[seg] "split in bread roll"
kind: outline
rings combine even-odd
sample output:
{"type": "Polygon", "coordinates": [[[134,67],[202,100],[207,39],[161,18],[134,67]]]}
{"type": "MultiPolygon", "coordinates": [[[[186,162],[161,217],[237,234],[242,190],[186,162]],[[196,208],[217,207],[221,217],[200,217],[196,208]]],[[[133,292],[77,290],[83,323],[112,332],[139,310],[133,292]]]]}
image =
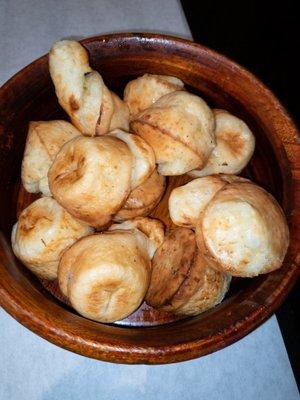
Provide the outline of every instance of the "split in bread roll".
{"type": "Polygon", "coordinates": [[[143,184],[132,190],[129,196],[126,201],[122,207],[113,217],[113,221],[118,222],[124,221],[130,219],[137,217],[144,217],[150,214],[157,205],[162,197],[164,193],[166,185],[166,181],[165,177],[159,174],[156,169],[155,169],[151,175],[143,184]]]}
{"type": "Polygon", "coordinates": [[[101,76],[98,72],[91,69],[87,50],[78,42],[70,40],[62,40],[54,44],[51,49],[49,55],[49,68],[51,77],[54,84],[57,97],[60,104],[70,117],[73,123],[84,135],[93,136],[97,134],[105,134],[111,129],[111,125],[116,128],[128,129],[129,113],[127,105],[118,98],[117,95],[111,93],[105,85],[101,76]]]}
{"type": "Polygon", "coordinates": [[[143,111],[149,107],[161,97],[169,93],[179,90],[183,90],[184,84],[181,80],[175,77],[163,75],[144,74],[144,75],[136,79],[129,82],[126,86],[124,92],[124,100],[127,104],[129,108],[131,116],[132,117],[143,111]]]}
{"type": "Polygon", "coordinates": [[[129,148],[124,142],[114,137],[108,136],[103,136],[91,138],[81,136],[70,141],[64,145],[57,155],[48,173],[50,190],[54,198],[75,217],[95,227],[100,228],[110,222],[112,216],[119,210],[126,200],[130,192],[130,187],[132,167],[132,156],[129,148]]]}
{"type": "Polygon", "coordinates": [[[179,314],[192,315],[196,315],[213,307],[222,301],[229,287],[230,280],[230,276],[210,268],[197,248],[194,231],[184,228],[176,228],[167,235],[163,243],[156,252],[152,261],[152,271],[150,285],[146,297],[146,302],[151,306],[158,309],[179,314]]]}
{"type": "Polygon", "coordinates": [[[156,167],[155,162],[155,158],[154,153],[151,147],[140,137],[136,135],[129,133],[123,131],[119,129],[116,129],[109,133],[110,136],[116,137],[126,143],[131,151],[133,156],[133,164],[131,180],[131,190],[132,190],[144,183],[151,175],[156,167]]]}
{"type": "Polygon", "coordinates": [[[250,277],[269,272],[280,268],[286,253],[289,241],[289,230],[282,210],[274,198],[263,189],[249,181],[231,183],[219,190],[201,214],[196,227],[196,233],[198,246],[209,265],[218,270],[242,277],[250,277]]]}
{"type": "Polygon", "coordinates": [[[25,189],[30,193],[41,193],[46,196],[51,196],[51,195],[48,183],[48,171],[56,155],[60,149],[65,143],[81,134],[73,125],[65,121],[59,120],[55,120],[53,121],[35,121],[30,122],[23,159],[21,173],[22,182],[25,189]]]}
{"type": "Polygon", "coordinates": [[[87,225],[75,219],[65,210],[51,197],[45,197],[37,200],[31,204],[21,212],[18,221],[13,227],[11,240],[14,253],[31,271],[39,277],[52,280],[56,278],[59,261],[62,251],[82,237],[92,233],[93,229],[87,225]]]}
{"type": "Polygon", "coordinates": [[[216,146],[213,150],[204,168],[191,171],[188,174],[194,177],[201,177],[213,174],[223,173],[230,174],[239,174],[248,163],[253,154],[255,146],[255,139],[249,127],[241,120],[226,111],[217,109],[213,111],[215,116],[216,126],[215,134],[216,138],[216,146]]]}
{"type": "Polygon", "coordinates": [[[169,198],[169,209],[170,217],[175,225],[190,228],[195,228],[200,214],[202,212],[218,191],[231,182],[238,181],[242,182],[247,181],[246,179],[232,175],[221,174],[219,175],[213,175],[195,179],[182,186],[173,189],[169,198]]]}
{"type": "Polygon", "coordinates": [[[146,241],[142,236],[141,240],[146,244],[148,254],[151,260],[152,259],[158,247],[163,243],[164,237],[164,225],[159,219],[140,217],[138,217],[131,220],[128,220],[122,223],[114,224],[110,226],[109,231],[118,230],[129,230],[138,231],[138,234],[142,233],[142,235],[146,237],[146,241]]]}
{"type": "Polygon", "coordinates": [[[85,317],[101,322],[112,322],[125,318],[136,310],[142,302],[148,288],[150,276],[150,259],[133,233],[129,231],[112,231],[88,236],[78,241],[66,251],[62,255],[59,266],[58,278],[61,291],[67,296],[75,310],[85,317]]]}
{"type": "Polygon", "coordinates": [[[147,143],[153,148],[158,166],[158,171],[163,175],[180,175],[196,168],[202,169],[207,161],[215,145],[215,137],[214,133],[215,127],[214,115],[205,102],[199,97],[184,91],[175,91],[160,98],[150,107],[134,117],[130,125],[133,132],[144,138],[147,143]]]}

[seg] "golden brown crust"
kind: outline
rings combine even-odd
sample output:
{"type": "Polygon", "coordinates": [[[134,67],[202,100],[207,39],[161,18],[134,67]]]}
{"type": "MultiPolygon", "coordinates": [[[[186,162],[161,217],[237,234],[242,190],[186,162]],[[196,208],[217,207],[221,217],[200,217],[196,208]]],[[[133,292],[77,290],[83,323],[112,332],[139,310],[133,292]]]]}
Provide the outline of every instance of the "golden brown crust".
{"type": "Polygon", "coordinates": [[[124,131],[119,129],[115,129],[108,134],[115,137],[121,140],[127,144],[132,154],[133,158],[132,172],[131,179],[131,190],[132,190],[146,182],[153,172],[156,166],[154,153],[152,149],[142,138],[138,136],[124,131]]]}
{"type": "Polygon", "coordinates": [[[226,186],[216,194],[203,213],[196,228],[197,242],[199,248],[203,253],[209,265],[221,271],[230,273],[235,276],[249,277],[268,272],[280,268],[287,250],[289,239],[289,230],[283,212],[274,198],[263,189],[248,181],[243,182],[234,182],[226,186]]]}
{"type": "MultiPolygon", "coordinates": [[[[199,282],[198,287],[194,292],[194,294],[183,304],[174,311],[176,314],[194,316],[206,311],[214,307],[222,301],[228,290],[231,280],[231,276],[211,268],[206,265],[203,272],[201,281],[199,282]]],[[[205,263],[205,261],[202,256],[202,262],[205,263]]]]}
{"type": "Polygon", "coordinates": [[[145,183],[139,186],[131,192],[125,203],[119,211],[114,215],[113,220],[118,222],[137,217],[144,217],[150,214],[159,202],[163,195],[165,190],[166,185],[166,181],[164,176],[160,175],[155,169],[151,176],[147,179],[145,183]]]}
{"type": "Polygon", "coordinates": [[[155,151],[158,172],[166,176],[179,175],[183,173],[182,171],[186,169],[192,169],[194,164],[198,165],[200,163],[198,154],[197,154],[191,149],[185,146],[180,140],[176,140],[172,137],[166,134],[154,124],[146,123],[141,120],[135,119],[130,123],[130,127],[133,132],[143,138],[155,151]]]}
{"type": "Polygon", "coordinates": [[[28,192],[32,193],[36,193],[40,192],[44,195],[49,196],[51,195],[48,183],[48,171],[56,155],[60,149],[65,143],[81,134],[75,127],[66,121],[58,120],[52,121],[31,121],[29,127],[24,154],[22,163],[21,176],[23,185],[28,192]]]}
{"type": "Polygon", "coordinates": [[[93,138],[81,137],[75,139],[65,144],[56,157],[49,171],[48,175],[50,188],[55,199],[73,215],[77,218],[88,223],[92,226],[99,228],[108,223],[113,215],[119,210],[126,199],[130,191],[130,184],[132,164],[132,155],[127,145],[123,142],[116,138],[105,135],[93,138]]]}
{"type": "Polygon", "coordinates": [[[157,163],[159,172],[165,175],[180,175],[194,168],[201,168],[206,162],[215,145],[214,131],[215,127],[214,117],[210,109],[202,99],[189,93],[182,91],[176,91],[162,97],[146,110],[135,116],[130,125],[133,132],[143,137],[152,147],[155,153],[157,163]]]}
{"type": "Polygon", "coordinates": [[[62,290],[68,297],[72,305],[79,313],[88,318],[101,322],[112,322],[126,317],[138,308],[144,297],[149,283],[150,265],[150,260],[144,251],[141,251],[140,245],[132,231],[114,231],[89,236],[73,245],[62,255],[59,267],[59,283],[62,290]]]}
{"type": "Polygon", "coordinates": [[[50,74],[54,84],[57,97],[60,104],[70,117],[74,125],[86,136],[92,136],[105,134],[110,130],[116,128],[128,129],[129,119],[129,111],[127,105],[106,87],[101,76],[98,72],[91,69],[87,50],[78,42],[70,40],[62,40],[54,44],[51,49],[49,55],[49,66],[50,74]]]}
{"type": "Polygon", "coordinates": [[[37,200],[31,204],[21,212],[18,222],[14,226],[12,232],[12,246],[15,254],[32,272],[41,278],[48,279],[55,279],[57,276],[57,270],[60,256],[63,250],[74,243],[78,239],[93,232],[93,229],[87,225],[75,219],[52,198],[48,197],[44,197],[37,200]]]}
{"type": "Polygon", "coordinates": [[[189,228],[195,228],[201,211],[206,207],[209,202],[220,189],[227,184],[220,176],[216,175],[195,179],[182,186],[173,189],[169,198],[169,211],[172,222],[179,226],[183,226],[189,228]]]}
{"type": "Polygon", "coordinates": [[[174,296],[188,275],[193,264],[196,253],[196,244],[194,232],[185,228],[177,228],[169,233],[165,238],[163,243],[156,252],[152,261],[152,272],[150,284],[146,297],[146,302],[153,307],[158,308],[169,305],[173,296],[174,296]]]}
{"type": "Polygon", "coordinates": [[[164,234],[165,228],[163,222],[157,219],[144,217],[139,217],[120,223],[112,224],[109,228],[109,230],[126,230],[139,231],[144,237],[143,239],[140,234],[141,241],[146,243],[145,244],[149,256],[151,260],[157,249],[157,248],[161,246],[164,240],[164,234]]]}
{"type": "Polygon", "coordinates": [[[209,309],[221,302],[229,287],[230,277],[223,273],[210,268],[202,254],[197,248],[194,231],[184,228],[175,228],[165,239],[163,243],[157,251],[153,259],[152,266],[152,274],[148,291],[146,297],[146,302],[150,305],[158,309],[182,315],[196,315],[209,309]]]}
{"type": "Polygon", "coordinates": [[[161,97],[166,94],[179,90],[183,90],[184,84],[180,79],[170,76],[160,75],[144,74],[144,75],[136,79],[129,82],[126,86],[124,92],[124,99],[130,109],[130,113],[132,117],[143,111],[152,105],[156,101],[161,97]]]}
{"type": "Polygon", "coordinates": [[[162,245],[164,238],[164,226],[163,222],[159,220],[154,218],[137,217],[130,221],[130,223],[146,235],[156,246],[156,248],[160,247],[162,245]]]}
{"type": "Polygon", "coordinates": [[[99,73],[92,70],[89,64],[89,58],[86,50],[79,42],[68,40],[64,40],[55,43],[52,47],[49,54],[49,66],[50,74],[54,84],[59,103],[69,115],[74,125],[84,134],[90,136],[94,136],[97,122],[99,117],[103,94],[104,83],[99,73]]]}
{"type": "Polygon", "coordinates": [[[195,253],[189,270],[185,278],[182,282],[173,296],[161,309],[170,312],[177,313],[177,310],[188,303],[190,299],[195,293],[198,289],[203,284],[204,280],[205,273],[207,266],[206,262],[199,251],[196,246],[195,253]]]}
{"type": "Polygon", "coordinates": [[[216,146],[213,150],[204,168],[191,171],[188,174],[194,177],[201,177],[213,174],[220,173],[235,174],[240,173],[242,169],[246,166],[253,154],[255,146],[255,139],[249,127],[241,120],[226,111],[217,109],[219,110],[212,110],[215,116],[216,126],[215,132],[216,140],[216,146]]]}
{"type": "Polygon", "coordinates": [[[182,186],[173,189],[169,198],[169,210],[170,216],[174,224],[189,228],[195,228],[201,212],[203,212],[206,207],[216,194],[216,193],[230,183],[235,182],[249,182],[247,179],[227,174],[220,174],[218,175],[211,175],[195,179],[182,186]]]}

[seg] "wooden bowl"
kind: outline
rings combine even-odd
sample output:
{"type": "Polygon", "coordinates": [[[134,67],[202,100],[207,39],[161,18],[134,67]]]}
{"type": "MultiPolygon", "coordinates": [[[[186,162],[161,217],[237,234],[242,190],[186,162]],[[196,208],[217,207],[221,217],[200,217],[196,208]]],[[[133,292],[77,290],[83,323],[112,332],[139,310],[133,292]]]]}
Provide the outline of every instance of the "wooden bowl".
{"type": "MultiPolygon", "coordinates": [[[[119,324],[104,325],[81,317],[60,299],[55,283],[41,282],[30,273],[13,255],[10,244],[10,233],[18,211],[34,199],[20,188],[20,168],[29,120],[46,120],[66,117],[58,105],[48,71],[48,57],[44,56],[26,67],[12,78],[1,88],[0,127],[1,214],[0,283],[1,305],[18,321],[44,338],[64,348],[89,357],[120,363],[167,363],[195,358],[220,349],[243,337],[267,319],[282,302],[298,277],[300,214],[295,202],[300,200],[300,146],[295,126],[274,95],[259,81],[243,68],[226,58],[200,45],[177,38],[152,34],[136,34],[122,33],[86,39],[82,42],[90,52],[92,68],[100,71],[108,87],[121,94],[126,82],[144,73],[175,75],[185,82],[187,89],[204,97],[210,105],[226,109],[245,120],[256,136],[256,150],[250,165],[245,173],[273,194],[281,204],[288,218],[291,232],[291,244],[282,268],[272,273],[252,279],[236,279],[226,299],[217,307],[196,317],[177,320],[170,314],[158,313],[144,306],[130,318],[119,324]]],[[[171,188],[180,185],[186,177],[169,178],[167,193],[154,213],[169,225],[167,198],[171,188]]]]}

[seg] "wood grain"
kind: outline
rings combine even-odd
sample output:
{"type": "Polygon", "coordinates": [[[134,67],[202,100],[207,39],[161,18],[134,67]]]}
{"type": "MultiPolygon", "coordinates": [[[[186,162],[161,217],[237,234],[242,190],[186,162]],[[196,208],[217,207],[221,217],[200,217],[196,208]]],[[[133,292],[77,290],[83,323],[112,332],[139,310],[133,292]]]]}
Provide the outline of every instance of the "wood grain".
{"type": "MultiPolygon", "coordinates": [[[[300,202],[300,190],[299,137],[294,123],[275,97],[259,80],[243,68],[224,57],[200,45],[184,40],[162,35],[121,33],[87,39],[82,42],[90,52],[92,66],[99,71],[110,88],[120,94],[129,80],[144,73],[164,74],[177,76],[185,82],[187,89],[204,97],[212,107],[225,108],[246,121],[256,136],[256,150],[250,165],[243,173],[270,191],[282,205],[288,219],[291,232],[291,244],[285,261],[281,269],[270,274],[253,279],[235,279],[225,301],[216,308],[198,316],[175,321],[171,314],[159,313],[144,305],[138,312],[119,324],[104,325],[85,319],[74,312],[59,292],[55,283],[40,282],[13,256],[10,245],[10,232],[20,210],[35,198],[20,189],[20,168],[29,120],[47,120],[67,117],[58,105],[49,75],[47,55],[35,61],[10,79],[0,90],[0,168],[1,172],[0,221],[1,225],[0,246],[0,304],[18,321],[44,338],[60,346],[86,356],[113,362],[128,363],[164,363],[181,361],[204,355],[228,345],[244,336],[268,318],[282,302],[299,275],[300,202]]],[[[166,194],[153,214],[171,227],[167,206],[167,200],[172,188],[186,182],[188,177],[169,178],[166,194]]]]}

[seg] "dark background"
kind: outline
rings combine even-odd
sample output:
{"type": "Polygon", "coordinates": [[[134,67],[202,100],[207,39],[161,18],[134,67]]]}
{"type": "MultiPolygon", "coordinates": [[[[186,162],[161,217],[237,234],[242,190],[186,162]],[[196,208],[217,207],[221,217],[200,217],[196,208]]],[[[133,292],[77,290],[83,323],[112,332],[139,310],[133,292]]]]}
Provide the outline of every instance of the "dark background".
{"type": "MultiPolygon", "coordinates": [[[[300,66],[299,15],[296,10],[297,2],[293,1],[272,2],[254,1],[220,1],[182,0],[181,2],[190,28],[195,41],[211,48],[229,57],[247,68],[264,82],[277,96],[299,126],[300,122],[300,103],[299,82],[300,66]]],[[[300,287],[299,282],[276,314],[299,388],[300,376],[300,326],[299,299],[300,287]]]]}

